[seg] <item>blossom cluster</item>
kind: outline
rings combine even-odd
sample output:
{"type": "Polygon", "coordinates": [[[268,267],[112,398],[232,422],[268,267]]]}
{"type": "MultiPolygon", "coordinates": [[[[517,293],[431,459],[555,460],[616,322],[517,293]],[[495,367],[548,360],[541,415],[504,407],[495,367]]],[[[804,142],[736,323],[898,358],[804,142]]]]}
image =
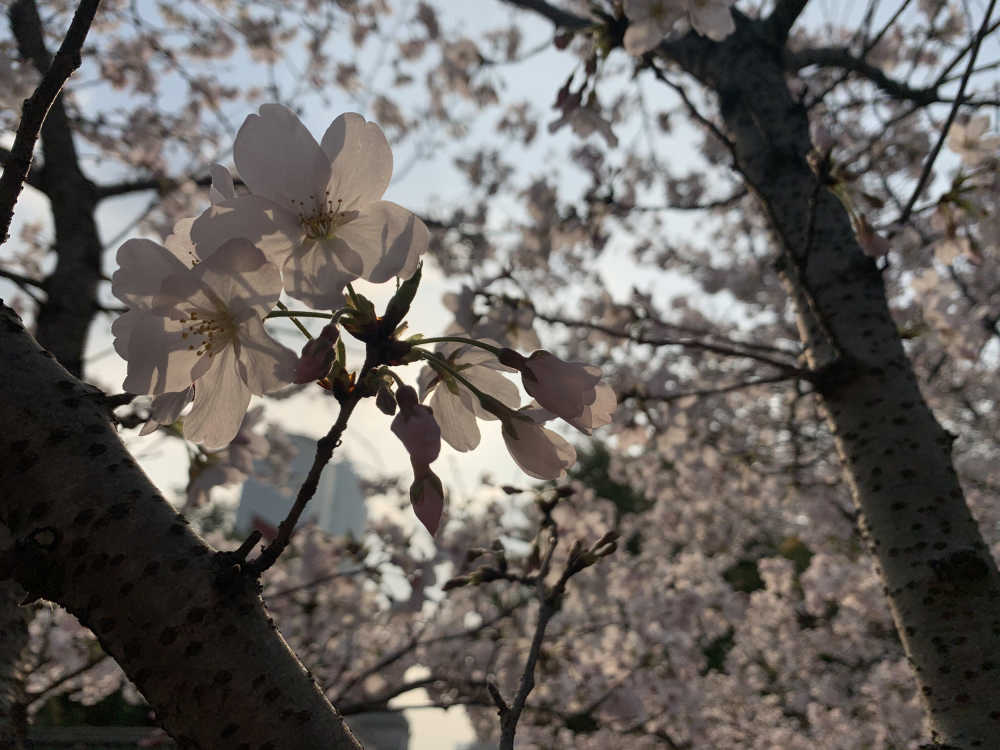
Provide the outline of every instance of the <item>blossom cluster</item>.
{"type": "Polygon", "coordinates": [[[129,307],[113,324],[116,351],[128,362],[125,391],[154,396],[145,433],[182,418],[185,437],[217,452],[236,437],[252,396],[273,392],[293,383],[317,381],[340,399],[378,394],[379,408],[396,415],[391,428],[408,449],[415,474],[410,496],[417,516],[434,535],[445,506],[443,487],[429,465],[438,457],[442,437],[459,451],[478,445],[477,419],[500,419],[503,437],[515,461],[529,476],[556,479],[576,459],[572,445],[542,423],[558,416],[585,434],[610,421],[616,401],[612,388],[600,382],[600,369],[563,361],[542,350],[527,357],[493,343],[453,337],[400,339],[404,319],[419,283],[420,258],[429,245],[429,232],[421,220],[407,209],[382,199],[392,174],[392,153],[380,126],[350,112],[336,118],[318,143],[294,113],[279,104],[265,104],[243,124],[234,141],[234,161],[245,190],[237,191],[232,175],[223,166],[212,167],[211,204],[199,217],[179,221],[163,245],[146,239],[130,239],[119,248],[111,291],[129,307]],[[263,321],[276,315],[295,317],[279,300],[283,292],[330,319],[318,337],[307,340],[300,356],[268,334],[263,321]],[[379,284],[395,278],[404,279],[382,317],[350,284],[357,279],[379,284]],[[339,327],[366,343],[371,353],[360,373],[347,373],[339,327]],[[388,367],[424,359],[431,365],[421,380],[422,397],[432,393],[429,406],[388,367]],[[522,408],[516,385],[501,375],[502,371],[521,373],[524,388],[536,401],[522,408]],[[435,353],[419,345],[433,340],[446,344],[435,353]]]}
{"type": "Polygon", "coordinates": [[[633,55],[641,55],[656,47],[665,36],[677,27],[689,27],[698,33],[717,41],[723,39],[734,31],[735,27],[730,9],[735,0],[624,0],[624,11],[629,23],[624,36],[624,45],[627,52],[633,55]]]}

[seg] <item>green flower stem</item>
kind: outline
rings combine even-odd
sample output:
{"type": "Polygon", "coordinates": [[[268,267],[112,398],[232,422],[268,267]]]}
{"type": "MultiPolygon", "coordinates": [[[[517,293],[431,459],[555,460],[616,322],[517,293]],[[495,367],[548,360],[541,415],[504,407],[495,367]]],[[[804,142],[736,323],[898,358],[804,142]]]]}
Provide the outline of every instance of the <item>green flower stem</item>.
{"type": "Polygon", "coordinates": [[[341,308],[331,313],[314,311],[298,311],[290,310],[283,302],[277,302],[278,311],[272,311],[265,316],[266,319],[279,318],[289,318],[296,327],[310,340],[314,337],[312,335],[297,318],[301,317],[330,319],[333,322],[337,322],[342,315],[348,312],[348,308],[341,308]]]}
{"type": "Polygon", "coordinates": [[[467,344],[481,348],[488,351],[498,357],[500,356],[501,348],[490,345],[480,341],[464,337],[456,336],[442,336],[438,337],[422,338],[415,343],[421,344],[443,342],[451,342],[467,344]]]}
{"type": "Polygon", "coordinates": [[[392,377],[395,381],[398,387],[402,387],[407,384],[400,378],[400,376],[390,368],[384,367],[380,369],[382,373],[386,373],[392,377]]]}
{"type": "Polygon", "coordinates": [[[299,313],[291,312],[286,305],[278,300],[277,305],[281,312],[271,312],[265,318],[280,317],[289,317],[293,323],[308,340],[312,340],[313,336],[296,317],[299,313]]]}
{"type": "Polygon", "coordinates": [[[284,311],[279,311],[269,312],[266,318],[294,318],[298,317],[323,318],[334,319],[334,314],[325,312],[303,311],[290,310],[284,311]]]}

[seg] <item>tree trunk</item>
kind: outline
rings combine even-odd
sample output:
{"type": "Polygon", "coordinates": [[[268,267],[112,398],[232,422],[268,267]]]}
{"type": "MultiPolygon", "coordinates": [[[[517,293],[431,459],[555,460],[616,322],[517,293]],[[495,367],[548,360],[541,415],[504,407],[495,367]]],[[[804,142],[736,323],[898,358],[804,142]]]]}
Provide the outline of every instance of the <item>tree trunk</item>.
{"type": "MultiPolygon", "coordinates": [[[[35,335],[40,343],[55,355],[67,370],[78,377],[82,377],[84,352],[89,328],[97,309],[97,291],[101,276],[102,247],[95,219],[97,196],[95,185],[82,173],[62,94],[50,108],[41,132],[44,163],[40,176],[44,192],[51,202],[55,231],[56,266],[44,282],[46,300],[38,311],[35,335]]],[[[45,46],[38,10],[34,0],[16,0],[9,8],[8,15],[21,57],[30,62],[43,75],[51,65],[51,56],[45,46]]]]}
{"type": "MultiPolygon", "coordinates": [[[[27,706],[24,676],[22,672],[28,644],[28,626],[31,610],[18,605],[24,596],[24,591],[13,580],[0,581],[0,747],[22,750],[26,739],[27,725],[27,706]]],[[[7,546],[12,539],[0,525],[0,548],[7,546]]]]}
{"type": "Polygon", "coordinates": [[[204,543],[160,495],[122,445],[96,392],[73,377],[32,339],[10,308],[0,308],[0,375],[4,383],[0,405],[0,424],[18,426],[0,444],[0,522],[10,530],[14,544],[0,552],[0,577],[11,577],[29,593],[61,604],[96,634],[106,652],[113,656],[151,704],[161,723],[182,748],[280,750],[356,749],[361,746],[279,634],[260,600],[258,583],[243,572],[235,556],[215,552],[204,543]]]}
{"type": "Polygon", "coordinates": [[[767,25],[740,17],[736,33],[717,45],[693,34],[665,47],[679,64],[717,94],[738,169],[761,202],[781,251],[780,267],[786,287],[796,303],[800,335],[860,517],[863,534],[880,568],[897,630],[916,675],[936,742],[962,748],[993,747],[1000,722],[1000,699],[995,686],[1000,659],[1000,575],[967,505],[951,461],[952,437],[938,424],[923,398],[887,304],[883,282],[873,260],[862,254],[845,210],[833,194],[819,186],[805,159],[811,144],[806,110],[789,93],[781,63],[783,40],[767,38],[767,25]]]}

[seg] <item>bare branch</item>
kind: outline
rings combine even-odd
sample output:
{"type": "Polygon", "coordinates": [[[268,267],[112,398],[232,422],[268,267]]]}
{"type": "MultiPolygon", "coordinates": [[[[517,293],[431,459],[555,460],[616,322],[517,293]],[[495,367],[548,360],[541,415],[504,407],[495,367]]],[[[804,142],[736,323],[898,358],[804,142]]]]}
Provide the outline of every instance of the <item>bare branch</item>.
{"type": "MultiPolygon", "coordinates": [[[[27,175],[24,180],[24,183],[40,191],[43,191],[43,182],[40,170],[36,167],[30,167],[27,175]]],[[[5,167],[12,158],[11,150],[4,147],[0,147],[0,167],[5,167]]]]}
{"type": "Polygon", "coordinates": [[[258,576],[272,565],[287,546],[297,523],[308,502],[316,492],[322,471],[332,457],[335,447],[339,444],[352,412],[361,399],[361,394],[355,390],[343,401],[336,421],[327,434],[317,442],[317,448],[313,463],[305,480],[299,490],[294,503],[287,516],[280,524],[275,539],[263,549],[257,558],[247,564],[247,569],[258,576]]]}
{"type": "Polygon", "coordinates": [[[812,65],[824,68],[840,69],[854,73],[868,80],[885,93],[896,99],[912,101],[921,105],[926,105],[940,101],[936,86],[921,88],[914,88],[902,82],[889,78],[881,68],[854,54],[847,47],[821,47],[786,52],[784,58],[786,68],[793,72],[812,65]]]}
{"type": "Polygon", "coordinates": [[[509,4],[524,10],[532,11],[548,19],[558,28],[576,31],[593,25],[592,21],[561,9],[543,0],[504,0],[509,4]]]}

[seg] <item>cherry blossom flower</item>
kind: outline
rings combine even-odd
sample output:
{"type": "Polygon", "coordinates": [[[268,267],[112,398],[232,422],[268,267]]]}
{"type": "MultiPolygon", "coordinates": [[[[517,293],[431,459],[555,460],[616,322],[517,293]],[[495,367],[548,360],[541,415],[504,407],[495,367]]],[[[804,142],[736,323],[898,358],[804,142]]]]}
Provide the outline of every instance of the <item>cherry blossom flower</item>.
{"type": "Polygon", "coordinates": [[[410,489],[411,504],[417,517],[432,536],[436,535],[439,528],[444,506],[444,493],[441,481],[429,467],[420,467],[420,472],[415,464],[415,478],[410,489]]]}
{"type": "Polygon", "coordinates": [[[416,392],[411,386],[400,386],[397,391],[396,398],[399,408],[399,412],[392,421],[391,430],[404,444],[414,465],[426,466],[436,460],[440,451],[441,431],[434,417],[432,409],[419,403],[416,392]]]}
{"type": "Polygon", "coordinates": [[[513,367],[521,372],[524,388],[538,403],[542,408],[566,421],[587,434],[591,434],[592,429],[609,423],[617,402],[613,390],[608,386],[600,383],[600,368],[581,363],[567,362],[544,350],[535,351],[527,358],[510,349],[502,349],[499,358],[501,363],[513,367]]]}
{"type": "Polygon", "coordinates": [[[430,464],[439,456],[441,443],[441,431],[430,408],[419,403],[416,391],[410,386],[401,385],[397,390],[396,399],[399,406],[399,412],[392,421],[391,430],[403,443],[409,454],[414,473],[414,480],[410,489],[411,504],[418,518],[433,536],[437,531],[443,511],[444,495],[440,480],[430,468],[430,464]]]}
{"type": "Polygon", "coordinates": [[[357,277],[376,283],[412,275],[429,242],[429,233],[421,220],[401,206],[381,199],[392,174],[392,154],[381,128],[357,114],[347,113],[335,118],[319,144],[292,111],[278,104],[264,104],[258,114],[249,115],[236,136],[233,160],[251,195],[235,195],[211,208],[197,220],[191,233],[197,244],[214,244],[223,236],[247,236],[282,269],[286,291],[313,308],[325,309],[339,306],[344,285],[357,277]]]}
{"type": "Polygon", "coordinates": [[[687,0],[688,10],[691,26],[700,34],[719,42],[735,30],[735,26],[730,8],[735,0],[687,0]]]}
{"type": "MultiPolygon", "coordinates": [[[[422,401],[431,393],[429,404],[440,427],[442,438],[455,449],[463,452],[471,450],[479,444],[480,434],[476,419],[495,420],[495,416],[483,408],[479,400],[465,385],[453,380],[446,383],[434,369],[427,367],[421,373],[418,379],[422,401]]],[[[519,407],[520,399],[516,385],[498,372],[509,369],[497,361],[492,354],[481,349],[454,343],[447,343],[437,348],[437,354],[445,360],[476,388],[492,396],[505,406],[514,409],[519,407]]]]}
{"type": "Polygon", "coordinates": [[[641,55],[654,48],[683,16],[683,10],[677,0],[624,0],[624,11],[629,23],[624,36],[624,45],[627,52],[633,55],[641,55]]]}
{"type": "Polygon", "coordinates": [[[964,164],[971,167],[977,166],[991,158],[996,158],[1000,149],[1000,135],[985,135],[990,125],[989,115],[984,114],[975,116],[965,122],[954,122],[950,127],[946,141],[947,146],[959,156],[964,164]]]}
{"type": "Polygon", "coordinates": [[[507,448],[517,465],[528,475],[543,480],[559,478],[567,468],[576,461],[576,452],[572,445],[558,434],[536,423],[537,414],[532,414],[530,407],[515,412],[497,413],[502,421],[502,435],[507,448]]]}
{"type": "Polygon", "coordinates": [[[118,319],[113,327],[116,349],[128,362],[125,391],[158,395],[183,393],[194,385],[193,407],[183,423],[186,437],[211,449],[223,447],[236,435],[252,395],[276,390],[291,382],[296,355],[267,334],[261,321],[278,299],[282,286],[277,268],[266,260],[262,252],[245,239],[233,239],[189,269],[167,248],[145,240],[130,240],[119,251],[120,268],[111,281],[114,294],[134,308],[118,319]],[[153,269],[147,281],[137,274],[143,266],[153,269]]]}
{"type": "Polygon", "coordinates": [[[676,23],[686,17],[693,29],[700,34],[718,41],[733,33],[735,26],[730,9],[734,0],[625,0],[624,9],[629,22],[624,38],[624,47],[629,54],[640,55],[652,49],[675,27],[676,23]]]}

